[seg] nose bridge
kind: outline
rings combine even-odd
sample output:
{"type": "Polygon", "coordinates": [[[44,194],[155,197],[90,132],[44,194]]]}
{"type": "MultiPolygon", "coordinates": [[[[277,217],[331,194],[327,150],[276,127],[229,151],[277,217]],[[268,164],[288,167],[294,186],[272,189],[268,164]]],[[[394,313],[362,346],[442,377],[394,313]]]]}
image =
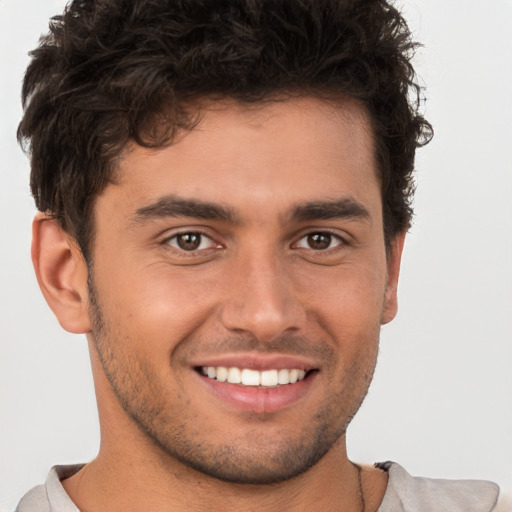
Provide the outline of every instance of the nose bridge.
{"type": "Polygon", "coordinates": [[[261,341],[269,341],[287,332],[296,331],[301,328],[305,315],[295,291],[292,277],[282,255],[274,248],[266,246],[261,247],[240,254],[232,270],[233,279],[225,301],[223,305],[222,318],[224,326],[230,330],[249,332],[261,341]]]}

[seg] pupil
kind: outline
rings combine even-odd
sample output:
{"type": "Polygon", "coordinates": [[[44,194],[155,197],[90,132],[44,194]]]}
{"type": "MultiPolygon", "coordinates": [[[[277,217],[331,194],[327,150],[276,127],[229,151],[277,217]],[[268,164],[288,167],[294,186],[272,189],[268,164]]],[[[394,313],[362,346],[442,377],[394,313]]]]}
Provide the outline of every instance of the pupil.
{"type": "Polygon", "coordinates": [[[323,250],[328,248],[331,242],[331,235],[322,233],[316,233],[308,235],[308,243],[311,248],[319,250],[323,250]]]}
{"type": "Polygon", "coordinates": [[[198,248],[200,244],[201,240],[201,235],[194,233],[187,233],[178,236],[177,241],[178,244],[181,249],[190,251],[198,248]]]}

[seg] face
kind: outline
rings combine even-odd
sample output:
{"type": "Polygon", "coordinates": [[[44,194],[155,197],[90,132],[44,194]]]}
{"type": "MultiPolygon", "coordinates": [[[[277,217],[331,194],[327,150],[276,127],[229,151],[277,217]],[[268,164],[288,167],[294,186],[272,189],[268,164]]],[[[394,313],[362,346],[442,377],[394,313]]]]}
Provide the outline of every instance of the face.
{"type": "Polygon", "coordinates": [[[366,394],[376,363],[380,325],[394,317],[395,256],[386,257],[379,183],[368,120],[361,107],[351,102],[335,106],[309,97],[254,107],[226,101],[209,105],[200,124],[168,148],[154,151],[135,146],[126,152],[119,169],[119,179],[98,198],[95,209],[96,230],[90,279],[92,337],[110,392],[122,406],[122,412],[161,456],[172,458],[202,472],[227,481],[257,483],[281,481],[307,470],[336,445],[366,394]]]}

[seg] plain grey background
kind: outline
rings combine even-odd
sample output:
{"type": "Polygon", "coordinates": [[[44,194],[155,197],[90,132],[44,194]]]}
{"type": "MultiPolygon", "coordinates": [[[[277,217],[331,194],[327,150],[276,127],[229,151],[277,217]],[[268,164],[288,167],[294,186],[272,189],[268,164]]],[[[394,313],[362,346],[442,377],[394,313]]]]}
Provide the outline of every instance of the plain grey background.
{"type": "MultiPolygon", "coordinates": [[[[427,87],[426,115],[436,130],[434,141],[417,155],[418,183],[415,224],[406,243],[399,295],[401,311],[393,323],[383,328],[379,365],[369,396],[348,432],[349,453],[354,460],[365,462],[394,459],[413,473],[429,476],[492,479],[512,489],[512,152],[512,0],[397,0],[418,39],[426,46],[414,58],[418,72],[427,87]]],[[[46,30],[48,18],[62,10],[64,0],[0,0],[0,384],[1,435],[0,440],[0,512],[10,512],[26,489],[43,481],[51,465],[91,460],[97,451],[99,436],[92,381],[84,337],[66,334],[58,325],[39,292],[30,263],[30,221],[35,212],[28,186],[29,165],[14,139],[21,112],[19,90],[29,50],[35,47],[40,33],[46,30]]]]}

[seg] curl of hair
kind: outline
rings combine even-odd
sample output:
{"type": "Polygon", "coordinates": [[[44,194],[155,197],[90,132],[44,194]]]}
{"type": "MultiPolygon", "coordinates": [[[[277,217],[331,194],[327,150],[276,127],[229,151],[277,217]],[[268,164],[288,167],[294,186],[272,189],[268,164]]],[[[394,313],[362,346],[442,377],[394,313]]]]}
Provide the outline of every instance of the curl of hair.
{"type": "Polygon", "coordinates": [[[61,15],[51,19],[50,32],[42,37],[25,75],[22,96],[25,113],[18,130],[18,140],[31,154],[31,187],[38,209],[52,214],[77,241],[88,259],[94,232],[93,202],[109,182],[115,181],[116,161],[130,140],[142,146],[159,148],[171,144],[178,131],[192,129],[199,117],[192,107],[202,98],[230,97],[242,102],[266,101],[292,94],[355,98],[364,102],[372,120],[377,160],[380,168],[386,241],[409,226],[412,214],[413,176],[415,149],[432,138],[431,125],[419,114],[420,92],[410,60],[417,46],[398,10],[384,0],[73,0],[61,15]]]}

